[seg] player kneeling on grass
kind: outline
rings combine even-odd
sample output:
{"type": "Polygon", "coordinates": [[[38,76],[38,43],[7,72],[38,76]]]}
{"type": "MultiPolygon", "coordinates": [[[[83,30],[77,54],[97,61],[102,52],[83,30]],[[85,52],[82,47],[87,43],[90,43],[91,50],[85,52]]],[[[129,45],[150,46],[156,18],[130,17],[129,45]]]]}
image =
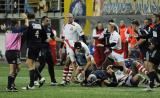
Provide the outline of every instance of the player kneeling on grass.
{"type": "Polygon", "coordinates": [[[113,66],[114,65],[110,65],[104,70],[98,70],[94,71],[88,76],[87,80],[87,84],[84,86],[103,86],[112,87],[116,87],[118,85],[118,81],[117,80],[114,72],[112,68],[113,66]]]}
{"type": "Polygon", "coordinates": [[[69,58],[68,61],[68,65],[70,65],[69,69],[69,73],[68,74],[64,74],[63,76],[63,80],[61,84],[62,85],[68,84],[66,83],[71,81],[72,78],[73,80],[76,79],[72,77],[74,76],[76,77],[80,72],[81,71],[82,78],[83,77],[85,77],[85,73],[87,69],[91,66],[93,60],[91,55],[90,54],[89,50],[87,46],[84,42],[79,41],[75,42],[69,41],[70,42],[66,41],[65,40],[66,48],[70,50],[70,52],[68,54],[69,58]],[[74,74],[76,75],[72,75],[73,71],[75,72],[74,74]]]}

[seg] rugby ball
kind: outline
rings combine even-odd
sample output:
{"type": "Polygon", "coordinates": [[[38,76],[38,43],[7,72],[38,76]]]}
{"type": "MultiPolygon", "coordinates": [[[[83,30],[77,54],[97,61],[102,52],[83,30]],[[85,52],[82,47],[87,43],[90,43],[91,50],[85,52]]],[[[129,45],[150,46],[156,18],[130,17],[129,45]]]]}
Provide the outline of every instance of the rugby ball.
{"type": "Polygon", "coordinates": [[[84,75],[83,77],[81,73],[80,72],[77,76],[77,81],[79,82],[83,82],[85,79],[84,75]]]}

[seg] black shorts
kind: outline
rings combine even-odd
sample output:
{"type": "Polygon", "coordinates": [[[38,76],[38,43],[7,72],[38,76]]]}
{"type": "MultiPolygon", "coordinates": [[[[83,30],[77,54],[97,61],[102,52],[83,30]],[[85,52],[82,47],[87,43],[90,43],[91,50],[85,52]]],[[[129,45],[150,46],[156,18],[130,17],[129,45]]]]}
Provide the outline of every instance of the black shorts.
{"type": "Polygon", "coordinates": [[[6,59],[9,65],[10,64],[20,64],[21,63],[20,58],[20,51],[18,50],[7,50],[5,53],[6,59]]]}
{"type": "Polygon", "coordinates": [[[27,47],[26,57],[33,60],[37,60],[39,56],[40,50],[40,48],[38,47],[29,47],[28,49],[27,47]]]}

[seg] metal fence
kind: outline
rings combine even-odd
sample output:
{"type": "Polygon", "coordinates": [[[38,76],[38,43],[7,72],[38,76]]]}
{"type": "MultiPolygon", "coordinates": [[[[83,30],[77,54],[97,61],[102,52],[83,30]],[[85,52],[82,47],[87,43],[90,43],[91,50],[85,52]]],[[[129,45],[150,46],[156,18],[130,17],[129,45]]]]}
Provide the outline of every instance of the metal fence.
{"type": "MultiPolygon", "coordinates": [[[[32,4],[26,0],[0,0],[0,14],[5,14],[5,15],[4,19],[8,14],[16,14],[21,15],[19,14],[23,12],[28,13],[39,13],[39,17],[42,13],[39,3],[41,2],[38,0],[32,4]]],[[[46,4],[47,10],[46,10],[43,12],[47,14],[49,13],[53,13],[55,16],[55,13],[60,13],[62,15],[64,10],[63,6],[64,7],[63,3],[64,5],[64,0],[46,0],[46,4]]],[[[0,18],[4,18],[2,17],[0,17],[0,18]]]]}

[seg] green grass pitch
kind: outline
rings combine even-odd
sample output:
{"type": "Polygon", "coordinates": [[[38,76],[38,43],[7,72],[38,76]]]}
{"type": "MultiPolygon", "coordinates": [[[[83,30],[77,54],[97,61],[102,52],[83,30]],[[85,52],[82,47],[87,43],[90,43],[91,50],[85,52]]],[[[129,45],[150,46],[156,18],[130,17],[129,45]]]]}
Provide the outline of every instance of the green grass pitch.
{"type": "MultiPolygon", "coordinates": [[[[151,92],[148,92],[142,90],[145,89],[141,87],[137,88],[119,87],[112,88],[106,87],[81,87],[80,85],[74,84],[71,83],[71,84],[64,87],[56,86],[50,86],[50,80],[46,67],[42,74],[46,79],[46,81],[43,87],[39,88],[38,87],[34,90],[24,91],[26,90],[21,90],[21,87],[26,86],[28,82],[29,84],[28,72],[27,68],[25,64],[21,64],[21,70],[16,80],[16,84],[18,89],[19,89],[19,92],[5,92],[5,90],[7,82],[8,69],[8,65],[5,63],[0,62],[0,98],[159,98],[160,96],[160,88],[153,89],[155,90],[151,92]]],[[[57,65],[56,70],[56,78],[59,83],[61,81],[62,71],[62,67],[58,67],[57,65]]]]}

